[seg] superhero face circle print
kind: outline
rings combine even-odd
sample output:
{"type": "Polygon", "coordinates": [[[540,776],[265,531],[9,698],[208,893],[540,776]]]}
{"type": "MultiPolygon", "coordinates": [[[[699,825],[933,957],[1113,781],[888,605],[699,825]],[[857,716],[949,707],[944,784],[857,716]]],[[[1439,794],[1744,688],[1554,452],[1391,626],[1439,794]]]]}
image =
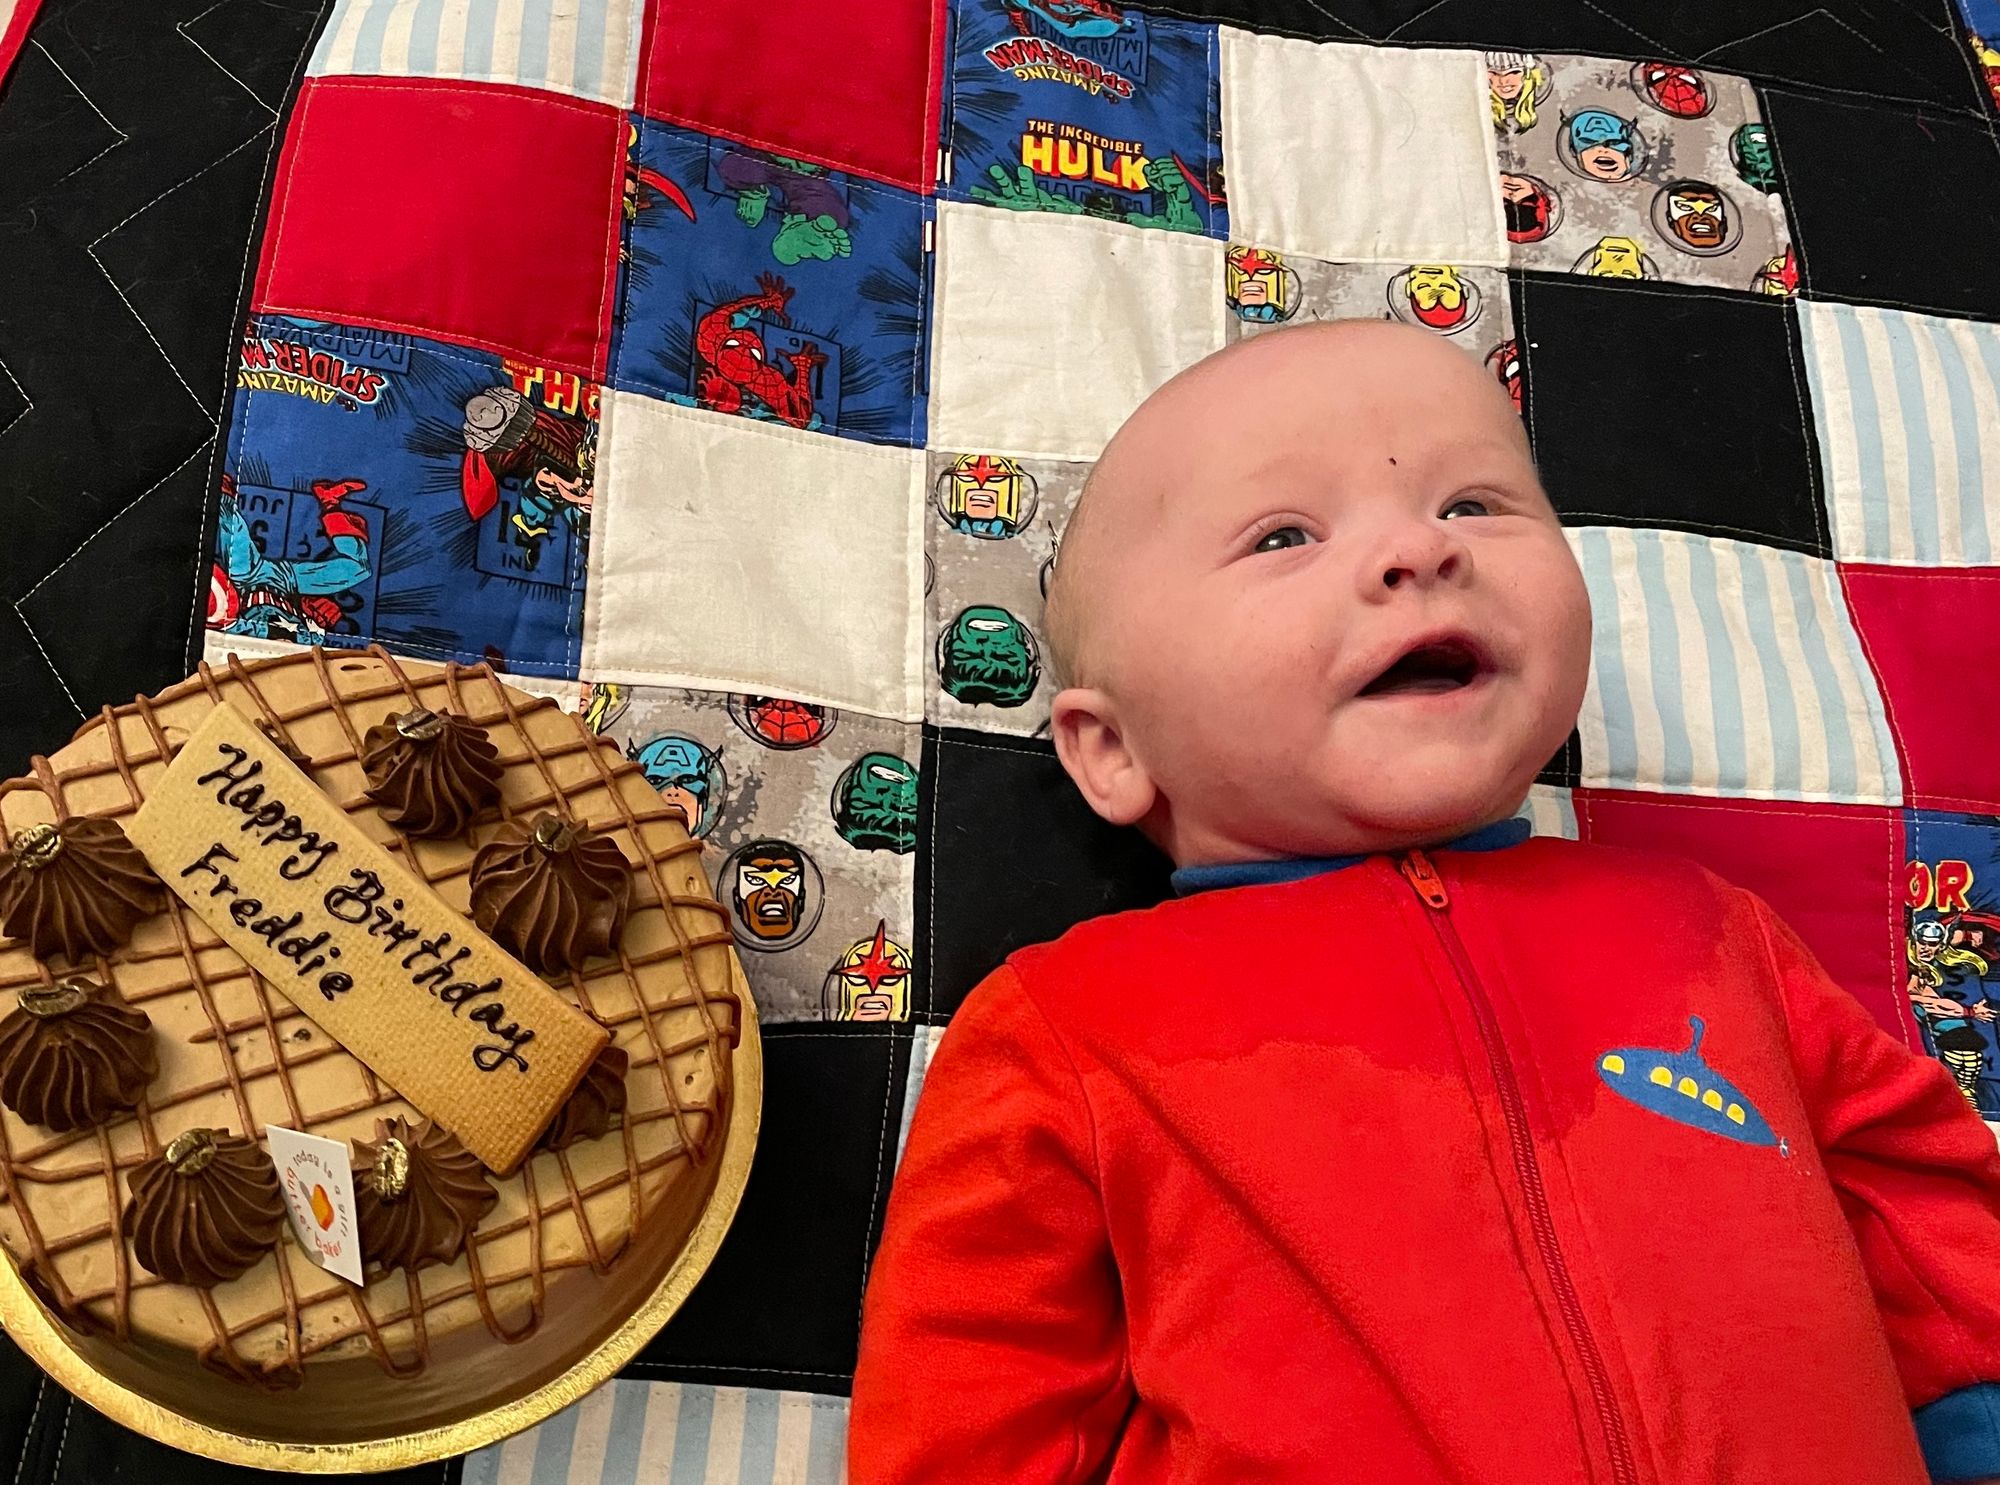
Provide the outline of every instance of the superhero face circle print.
{"type": "Polygon", "coordinates": [[[988,454],[961,455],[938,477],[933,492],[934,505],[947,526],[962,534],[985,540],[1003,540],[1014,536],[1031,521],[1038,506],[1038,486],[1033,476],[1025,471],[1017,460],[988,454]]]}
{"type": "Polygon", "coordinates": [[[1508,239],[1514,243],[1533,243],[1548,238],[1559,226],[1562,219],[1562,204],[1560,196],[1548,182],[1536,176],[1503,171],[1499,177],[1508,239]]]}
{"type": "Polygon", "coordinates": [[[941,688],[960,703],[1016,707],[1024,704],[1033,693],[1040,677],[1039,649],[1033,633],[1015,616],[999,606],[975,605],[963,609],[939,635],[936,658],[941,688]]]}
{"type": "Polygon", "coordinates": [[[1608,278],[1649,279],[1658,277],[1657,270],[1636,239],[1624,236],[1605,236],[1581,256],[1573,266],[1573,273],[1608,278]]]}
{"type": "Polygon", "coordinates": [[[1770,259],[1760,267],[1754,276],[1750,287],[1758,293],[1775,297],[1791,297],[1799,291],[1799,273],[1797,259],[1792,248],[1788,245],[1783,253],[1770,259]]]}
{"type": "Polygon", "coordinates": [[[1475,324],[1483,308],[1479,285],[1463,277],[1456,267],[1449,265],[1413,265],[1388,280],[1388,307],[1393,317],[1404,322],[1421,325],[1446,335],[1455,335],[1475,324]]]}
{"type": "Polygon", "coordinates": [[[860,757],[841,774],[834,787],[830,810],[837,833],[849,844],[861,850],[884,850],[907,855],[916,845],[918,798],[917,770],[907,761],[890,753],[869,752],[860,757]]]}
{"type": "Polygon", "coordinates": [[[824,1020],[899,1021],[909,1019],[909,984],[913,960],[908,950],[888,937],[885,921],[878,921],[871,938],[854,941],[828,972],[822,987],[822,1013],[824,1020]]]}
{"type": "Polygon", "coordinates": [[[639,745],[628,745],[628,756],[639,765],[648,783],[660,794],[667,805],[680,813],[691,837],[704,838],[717,822],[726,788],[726,779],[719,753],[682,734],[661,734],[639,745]]]}
{"type": "Polygon", "coordinates": [[[1568,169],[1588,180],[1616,184],[1634,180],[1646,164],[1647,152],[1645,140],[1635,121],[1602,109],[1586,109],[1565,118],[1558,139],[1557,155],[1568,169]]]}
{"type": "Polygon", "coordinates": [[[816,863],[799,845],[781,839],[763,838],[749,841],[728,856],[717,879],[717,896],[728,905],[732,931],[739,945],[762,953],[791,949],[812,935],[824,905],[823,879],[816,863]]]}
{"type": "Polygon", "coordinates": [[[1683,253],[1701,257],[1714,257],[1734,249],[1741,235],[1738,217],[1727,197],[1712,182],[1684,179],[1670,182],[1655,195],[1652,207],[1652,224],[1656,233],[1670,246],[1683,253]]]}
{"type": "Polygon", "coordinates": [[[778,697],[732,694],[726,703],[729,714],[738,727],[762,746],[778,751],[789,751],[817,746],[834,728],[839,714],[833,708],[778,697]]]}
{"type": "Polygon", "coordinates": [[[1523,133],[1535,126],[1541,104],[1547,95],[1549,87],[1548,68],[1537,55],[1514,52],[1486,52],[1484,58],[1489,94],[1489,113],[1494,127],[1503,132],[1523,133]]]}
{"type": "Polygon", "coordinates": [[[1518,415],[1522,410],[1522,368],[1518,340],[1511,338],[1501,342],[1486,356],[1484,363],[1509,394],[1518,415]]]}
{"type": "Polygon", "coordinates": [[[1690,67],[1657,61],[1635,63],[1631,76],[1633,91],[1653,106],[1676,119],[1693,119],[1705,116],[1714,106],[1713,96],[1704,76],[1690,67]]]}
{"type": "Polygon", "coordinates": [[[1230,246],[1225,257],[1225,300],[1234,314],[1245,323],[1270,324],[1289,321],[1299,309],[1299,277],[1278,251],[1250,246],[1230,246]]]}
{"type": "Polygon", "coordinates": [[[1742,125],[1731,135],[1729,143],[1730,162],[1740,178],[1755,190],[1774,194],[1779,186],[1775,156],[1765,122],[1753,120],[1742,125]]]}

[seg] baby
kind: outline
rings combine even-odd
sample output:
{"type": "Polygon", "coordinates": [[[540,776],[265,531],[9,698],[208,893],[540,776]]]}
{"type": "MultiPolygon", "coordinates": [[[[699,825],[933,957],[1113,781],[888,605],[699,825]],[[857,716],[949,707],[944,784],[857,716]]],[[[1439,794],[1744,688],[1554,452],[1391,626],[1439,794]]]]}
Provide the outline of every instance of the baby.
{"type": "Polygon", "coordinates": [[[1174,859],[1177,902],[1095,921],[1012,957],[973,991],[939,1044],[916,1111],[867,1294],[848,1465],[854,1483],[1429,1485],[1904,1485],[2000,1477],[2000,1153],[1945,1071],[1884,1034],[1761,901],[1685,861],[1529,836],[1516,810],[1579,713],[1590,650],[1586,592],[1506,394],[1470,357],[1420,329],[1359,321],[1279,331],[1240,343],[1169,381],[1111,440],[1064,537],[1048,607],[1057,752],[1093,810],[1144,832],[1174,859]]]}

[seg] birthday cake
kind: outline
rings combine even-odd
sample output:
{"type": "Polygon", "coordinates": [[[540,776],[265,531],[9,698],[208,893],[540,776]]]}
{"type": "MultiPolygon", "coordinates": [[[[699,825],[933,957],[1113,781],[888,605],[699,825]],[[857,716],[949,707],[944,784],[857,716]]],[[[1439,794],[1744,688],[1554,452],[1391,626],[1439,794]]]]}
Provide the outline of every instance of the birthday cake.
{"type": "MultiPolygon", "coordinates": [[[[604,1329],[634,1304],[631,1254],[670,1252],[701,1219],[733,1108],[731,1071],[747,1000],[724,912],[714,901],[682,821],[633,767],[552,703],[507,688],[486,667],[430,666],[367,651],[304,650],[273,660],[215,666],[156,696],[104,712],[0,796],[0,1242],[36,1295],[67,1324],[122,1351],[183,1358],[247,1383],[281,1389],[361,1371],[418,1387],[555,1328],[604,1329]],[[270,911],[236,916],[299,966],[297,983],[243,953],[216,912],[226,865],[267,839],[283,842],[286,877],[307,875],[328,841],[241,788],[242,830],[179,873],[140,852],[140,811],[189,740],[224,706],[238,712],[282,755],[291,793],[317,788],[355,829],[427,887],[373,925],[405,964],[455,964],[437,937],[416,938],[420,908],[481,931],[586,1038],[552,1117],[521,1134],[518,1156],[483,1160],[457,1132],[325,1029],[353,981],[328,959],[338,941],[270,911]],[[361,1283],[319,1265],[295,1233],[268,1128],[337,1140],[349,1154],[361,1283]]],[[[438,969],[429,994],[485,1038],[462,1082],[480,1097],[480,1073],[549,1059],[553,1029],[532,1044],[521,1012],[438,969]]],[[[314,1188],[308,1211],[331,1227],[333,1204],[314,1188]]]]}

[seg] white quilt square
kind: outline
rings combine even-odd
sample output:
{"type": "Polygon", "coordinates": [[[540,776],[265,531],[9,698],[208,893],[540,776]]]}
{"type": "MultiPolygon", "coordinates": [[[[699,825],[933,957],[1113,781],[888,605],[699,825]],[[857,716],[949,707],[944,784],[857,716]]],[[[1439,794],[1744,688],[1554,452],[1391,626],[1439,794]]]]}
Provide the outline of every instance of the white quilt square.
{"type": "Polygon", "coordinates": [[[1322,44],[1225,28],[1221,32],[1221,109],[1231,232],[1236,241],[1333,260],[1505,267],[1508,250],[1482,56],[1475,51],[1322,44]]]}
{"type": "Polygon", "coordinates": [[[586,678],[771,694],[916,722],[922,718],[924,461],[918,451],[878,446],[667,403],[644,395],[606,390],[603,420],[606,456],[593,512],[581,666],[586,678]]]}
{"type": "Polygon", "coordinates": [[[1093,459],[1126,416],[1161,383],[1224,344],[1223,244],[1209,239],[1076,217],[945,202],[938,206],[936,292],[931,359],[930,446],[997,454],[1093,459]]]}
{"type": "Polygon", "coordinates": [[[556,5],[526,3],[522,0],[337,0],[307,68],[309,75],[348,74],[421,77],[509,83],[563,93],[627,108],[633,104],[642,0],[568,0],[556,5]]]}

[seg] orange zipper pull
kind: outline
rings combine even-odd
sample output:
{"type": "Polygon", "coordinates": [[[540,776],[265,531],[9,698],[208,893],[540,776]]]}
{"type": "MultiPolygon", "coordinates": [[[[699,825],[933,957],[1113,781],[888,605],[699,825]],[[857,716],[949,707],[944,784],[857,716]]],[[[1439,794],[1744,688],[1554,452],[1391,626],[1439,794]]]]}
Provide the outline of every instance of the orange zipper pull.
{"type": "Polygon", "coordinates": [[[1441,878],[1425,853],[1420,850],[1413,850],[1406,853],[1399,862],[1399,868],[1424,903],[1434,910],[1442,911],[1449,907],[1450,899],[1441,878]]]}

